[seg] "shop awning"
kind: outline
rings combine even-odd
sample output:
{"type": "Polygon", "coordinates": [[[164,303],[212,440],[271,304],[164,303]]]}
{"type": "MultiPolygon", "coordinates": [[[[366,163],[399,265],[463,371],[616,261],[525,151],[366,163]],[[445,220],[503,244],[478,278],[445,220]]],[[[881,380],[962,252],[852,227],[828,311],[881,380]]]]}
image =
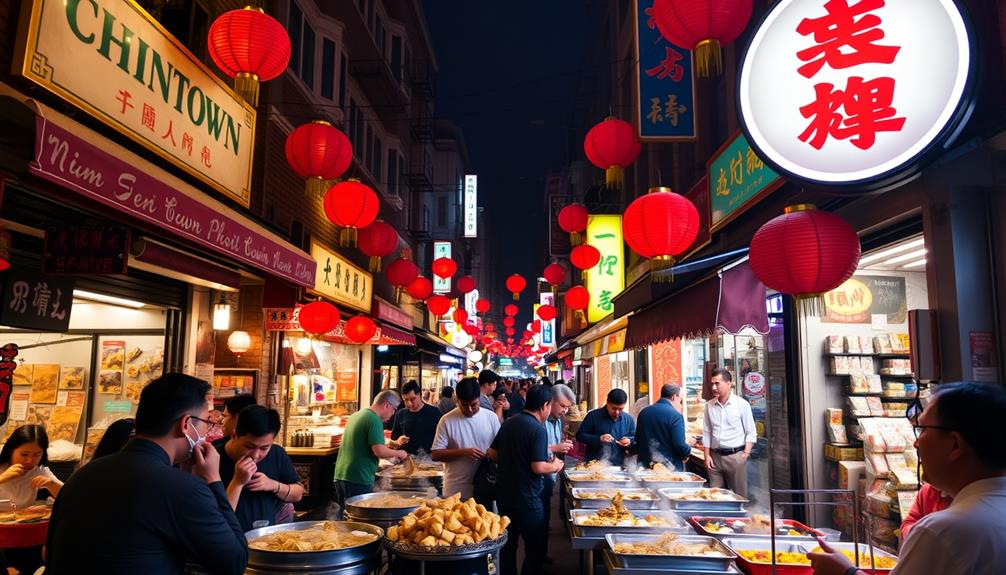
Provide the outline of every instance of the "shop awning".
{"type": "Polygon", "coordinates": [[[381,323],[378,332],[381,340],[379,345],[405,345],[416,346],[416,339],[414,335],[386,324],[381,323]]]}
{"type": "Polygon", "coordinates": [[[587,359],[624,350],[625,331],[629,321],[629,317],[616,317],[608,316],[574,339],[574,343],[580,347],[580,359],[587,359]]]}

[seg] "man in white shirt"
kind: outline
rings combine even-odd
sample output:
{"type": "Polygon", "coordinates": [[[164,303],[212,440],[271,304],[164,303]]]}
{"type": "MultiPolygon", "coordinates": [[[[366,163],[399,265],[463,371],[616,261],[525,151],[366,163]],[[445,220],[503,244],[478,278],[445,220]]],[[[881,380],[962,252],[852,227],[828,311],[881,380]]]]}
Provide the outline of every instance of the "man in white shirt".
{"type": "Polygon", "coordinates": [[[480,390],[479,381],[474,378],[466,378],[461,380],[456,389],[457,407],[442,417],[437,426],[432,446],[431,454],[432,460],[445,462],[445,471],[443,491],[444,498],[460,491],[463,500],[473,496],[474,478],[480,462],[486,455],[500,427],[500,422],[493,411],[480,408],[480,390]]]}
{"type": "MultiPolygon", "coordinates": [[[[941,385],[934,398],[915,422],[916,446],[924,472],[923,478],[935,488],[953,497],[953,501],[947,509],[926,516],[916,523],[902,548],[898,564],[891,575],[1000,575],[1006,572],[1006,438],[1006,392],[997,385],[971,384],[941,385]]],[[[834,552],[825,545],[826,552],[809,554],[816,575],[864,575],[843,554],[834,552]]]]}
{"type": "Polygon", "coordinates": [[[728,370],[721,368],[714,370],[710,381],[715,398],[705,403],[703,438],[703,449],[711,488],[726,487],[746,499],[748,489],[746,464],[757,438],[757,434],[750,405],[747,401],[733,393],[732,376],[728,370]]]}

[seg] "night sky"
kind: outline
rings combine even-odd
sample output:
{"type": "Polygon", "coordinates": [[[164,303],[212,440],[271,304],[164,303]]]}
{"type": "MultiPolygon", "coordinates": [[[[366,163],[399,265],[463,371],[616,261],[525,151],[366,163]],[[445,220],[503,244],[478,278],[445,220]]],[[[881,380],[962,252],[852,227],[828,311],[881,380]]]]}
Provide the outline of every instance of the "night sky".
{"type": "MultiPolygon", "coordinates": [[[[534,293],[534,282],[547,262],[544,178],[547,171],[561,169],[572,159],[582,159],[582,134],[571,134],[570,126],[580,124],[571,111],[588,57],[588,13],[600,0],[541,1],[515,0],[508,2],[423,0],[438,66],[435,116],[453,120],[463,129],[473,170],[479,177],[479,201],[489,222],[499,261],[486,263],[495,267],[501,284],[510,273],[520,273],[529,281],[525,294],[534,293]]],[[[518,328],[530,320],[531,297],[522,297],[518,328]]],[[[510,302],[493,302],[495,306],[510,302]]]]}

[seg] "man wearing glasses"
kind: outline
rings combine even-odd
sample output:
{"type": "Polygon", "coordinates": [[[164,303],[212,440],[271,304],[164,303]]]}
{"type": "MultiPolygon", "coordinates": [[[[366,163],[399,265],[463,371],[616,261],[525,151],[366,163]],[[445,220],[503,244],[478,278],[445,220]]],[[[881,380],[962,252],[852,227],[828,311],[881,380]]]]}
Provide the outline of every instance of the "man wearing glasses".
{"type": "MultiPolygon", "coordinates": [[[[903,547],[899,562],[892,575],[952,575],[1001,575],[1006,567],[1006,427],[1002,424],[1006,415],[1006,394],[1001,387],[981,384],[955,384],[941,386],[930,403],[915,420],[916,446],[923,469],[923,480],[954,498],[948,509],[928,515],[915,524],[903,547]]],[[[822,543],[825,552],[809,554],[816,575],[859,575],[863,572],[852,565],[848,558],[822,543]]]]}

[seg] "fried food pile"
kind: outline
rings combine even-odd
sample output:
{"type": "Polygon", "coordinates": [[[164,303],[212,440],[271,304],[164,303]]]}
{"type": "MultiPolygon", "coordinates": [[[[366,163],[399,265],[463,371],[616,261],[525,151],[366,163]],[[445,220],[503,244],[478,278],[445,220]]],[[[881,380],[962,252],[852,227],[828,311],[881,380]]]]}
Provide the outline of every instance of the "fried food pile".
{"type": "Polygon", "coordinates": [[[663,519],[656,516],[650,515],[640,518],[630,512],[624,507],[622,494],[619,491],[611,500],[611,507],[602,509],[591,515],[584,518],[580,524],[588,526],[648,526],[665,525],[668,523],[663,519]]]}
{"type": "Polygon", "coordinates": [[[501,517],[491,512],[471,498],[462,504],[459,493],[445,499],[427,500],[420,508],[401,519],[397,525],[389,528],[386,537],[391,541],[416,544],[425,547],[457,546],[498,539],[510,523],[509,517],[501,517]]]}
{"type": "Polygon", "coordinates": [[[587,462],[581,462],[577,464],[574,468],[575,471],[586,471],[599,470],[607,468],[612,466],[601,460],[595,460],[587,462]]]}
{"type": "MultiPolygon", "coordinates": [[[[643,491],[633,492],[623,492],[616,489],[615,496],[621,496],[623,500],[638,501],[650,501],[656,498],[649,493],[643,491]]],[[[580,499],[595,500],[610,500],[614,498],[609,490],[594,490],[592,491],[579,491],[578,494],[580,499]]]]}
{"type": "Polygon", "coordinates": [[[423,495],[405,496],[394,494],[387,494],[359,501],[355,505],[366,508],[406,508],[419,506],[423,503],[425,498],[423,495]]]}
{"type": "Polygon", "coordinates": [[[615,553],[627,555],[663,555],[721,557],[726,556],[713,539],[706,543],[686,543],[678,541],[678,535],[673,533],[665,533],[658,539],[652,542],[626,543],[615,543],[614,548],[615,553]]]}
{"type": "Polygon", "coordinates": [[[251,540],[248,544],[249,548],[268,551],[303,552],[334,550],[363,545],[376,540],[378,535],[362,531],[348,531],[341,528],[337,522],[327,521],[321,525],[301,530],[280,531],[251,540]]]}

